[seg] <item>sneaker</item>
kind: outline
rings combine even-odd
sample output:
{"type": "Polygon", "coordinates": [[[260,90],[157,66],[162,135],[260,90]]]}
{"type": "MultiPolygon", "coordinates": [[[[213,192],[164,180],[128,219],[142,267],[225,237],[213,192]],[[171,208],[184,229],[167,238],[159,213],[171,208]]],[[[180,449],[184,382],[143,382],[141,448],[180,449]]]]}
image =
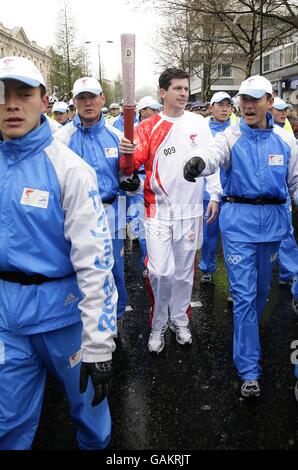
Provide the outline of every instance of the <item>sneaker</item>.
{"type": "Polygon", "coordinates": [[[229,293],[228,292],[227,301],[229,303],[233,303],[233,298],[231,294],[229,293]]]}
{"type": "Polygon", "coordinates": [[[151,330],[148,342],[148,348],[150,352],[154,352],[158,354],[164,349],[165,342],[164,340],[164,336],[168,325],[165,325],[162,329],[158,330],[151,330]]]}
{"type": "Polygon", "coordinates": [[[142,275],[145,280],[148,276],[148,270],[149,269],[145,268],[142,274],[142,275]]]}
{"type": "Polygon", "coordinates": [[[205,283],[211,283],[212,281],[212,274],[206,272],[201,275],[200,282],[204,284],[205,283]]]}
{"type": "Polygon", "coordinates": [[[295,314],[298,315],[298,303],[293,297],[292,304],[292,308],[295,314]]]}
{"type": "Polygon", "coordinates": [[[251,397],[259,397],[260,395],[260,388],[259,384],[257,380],[244,381],[241,387],[241,395],[246,398],[251,397]]]}
{"type": "Polygon", "coordinates": [[[191,344],[192,342],[192,336],[190,330],[187,326],[183,327],[180,327],[176,325],[171,321],[170,320],[169,325],[170,329],[176,334],[176,341],[181,345],[191,344]]]}
{"type": "Polygon", "coordinates": [[[279,285],[284,286],[291,288],[295,281],[295,278],[290,278],[286,280],[281,280],[280,278],[279,282],[279,285]]]}
{"type": "Polygon", "coordinates": [[[298,403],[298,381],[297,381],[295,387],[295,391],[294,389],[295,392],[295,396],[298,403]]]}

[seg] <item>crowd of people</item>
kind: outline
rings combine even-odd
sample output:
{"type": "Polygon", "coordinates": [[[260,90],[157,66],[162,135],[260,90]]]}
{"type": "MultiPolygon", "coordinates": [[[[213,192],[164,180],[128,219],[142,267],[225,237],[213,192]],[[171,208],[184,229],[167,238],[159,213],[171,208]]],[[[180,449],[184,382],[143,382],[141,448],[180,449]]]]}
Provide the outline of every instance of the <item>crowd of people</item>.
{"type": "MultiPolygon", "coordinates": [[[[108,398],[112,377],[112,355],[116,347],[117,323],[124,316],[127,300],[124,272],[125,235],[139,239],[142,255],[141,263],[151,303],[148,348],[152,354],[160,354],[165,346],[165,334],[168,328],[175,334],[176,340],[183,347],[191,346],[190,307],[197,251],[201,248],[199,266],[202,284],[212,283],[215,270],[218,243],[221,238],[229,283],[228,299],[233,305],[234,327],[233,358],[240,380],[240,393],[244,398],[258,397],[261,392],[259,380],[261,374],[259,324],[269,291],[273,267],[279,262],[280,268],[279,282],[292,290],[294,312],[298,313],[298,250],[292,225],[291,202],[298,204],[298,148],[295,136],[294,111],[289,103],[274,95],[271,83],[264,77],[252,76],[242,82],[236,98],[223,91],[215,92],[209,102],[189,102],[189,75],[184,71],[175,67],[164,70],[159,79],[160,101],[151,96],[145,96],[136,103],[134,119],[135,133],[133,143],[123,136],[124,118],[122,103],[111,103],[107,108],[101,84],[93,77],[81,77],[73,83],[71,101],[48,96],[42,74],[30,60],[20,57],[0,58],[0,79],[4,84],[5,98],[0,105],[0,178],[2,183],[0,225],[2,236],[0,240],[0,340],[4,353],[0,368],[0,449],[30,449],[38,425],[48,369],[64,385],[70,404],[70,412],[77,426],[77,439],[80,449],[104,449],[112,437],[108,398]]],[[[295,393],[298,402],[298,364],[295,368],[295,393]]]]}

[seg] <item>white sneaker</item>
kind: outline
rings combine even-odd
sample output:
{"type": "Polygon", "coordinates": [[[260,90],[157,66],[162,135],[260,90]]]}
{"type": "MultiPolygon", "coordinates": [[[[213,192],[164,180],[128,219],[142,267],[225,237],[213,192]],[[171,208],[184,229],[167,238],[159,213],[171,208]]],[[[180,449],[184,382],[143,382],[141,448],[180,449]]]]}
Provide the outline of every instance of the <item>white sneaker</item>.
{"type": "Polygon", "coordinates": [[[148,348],[150,352],[154,352],[158,354],[164,349],[165,342],[164,340],[164,336],[167,329],[168,325],[165,325],[162,329],[158,330],[151,330],[148,342],[148,348]]]}
{"type": "Polygon", "coordinates": [[[241,395],[246,398],[251,397],[259,397],[260,395],[260,388],[259,384],[257,380],[244,381],[241,387],[241,395]]]}
{"type": "Polygon", "coordinates": [[[191,344],[192,342],[192,336],[190,330],[188,326],[182,327],[176,325],[171,321],[170,320],[169,325],[170,329],[176,334],[176,341],[181,345],[191,344]]]}
{"type": "Polygon", "coordinates": [[[295,387],[295,391],[294,389],[295,392],[295,396],[298,403],[298,381],[297,381],[295,387]]]}
{"type": "Polygon", "coordinates": [[[202,274],[200,280],[200,282],[204,284],[205,283],[211,283],[212,281],[212,274],[207,272],[203,273],[202,274]]]}
{"type": "Polygon", "coordinates": [[[229,303],[233,303],[233,298],[231,294],[229,293],[228,292],[227,301],[229,303]]]}

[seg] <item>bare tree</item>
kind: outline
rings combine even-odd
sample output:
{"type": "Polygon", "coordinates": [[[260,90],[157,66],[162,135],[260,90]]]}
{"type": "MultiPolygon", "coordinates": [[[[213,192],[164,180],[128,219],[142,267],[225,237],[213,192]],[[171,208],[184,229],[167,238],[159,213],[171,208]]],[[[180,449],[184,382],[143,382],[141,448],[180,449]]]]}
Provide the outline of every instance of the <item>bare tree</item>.
{"type": "Polygon", "coordinates": [[[56,53],[56,56],[53,61],[50,74],[51,86],[57,86],[60,95],[67,94],[69,97],[72,88],[73,82],[78,78],[83,76],[85,72],[85,65],[86,61],[84,48],[76,44],[77,31],[69,0],[63,0],[61,9],[58,13],[57,18],[56,43],[54,49],[56,53]]]}
{"type": "MultiPolygon", "coordinates": [[[[155,8],[160,14],[169,18],[175,15],[188,13],[192,17],[196,16],[204,22],[197,32],[198,39],[205,50],[211,44],[211,53],[215,54],[215,50],[220,51],[220,44],[227,53],[221,55],[223,60],[230,54],[236,54],[237,58],[242,57],[243,65],[233,60],[233,67],[243,68],[246,76],[251,75],[253,63],[260,54],[295,32],[294,22],[296,21],[294,11],[290,9],[290,2],[285,2],[269,0],[261,2],[260,0],[160,0],[142,0],[142,2],[155,8]],[[290,19],[286,25],[281,21],[277,21],[277,6],[278,2],[281,9],[281,3],[287,3],[290,19]],[[210,23],[214,25],[212,35],[205,32],[209,27],[210,23]],[[261,52],[260,33],[261,28],[264,35],[261,52]],[[269,3],[273,5],[269,12],[269,3]],[[265,4],[263,16],[262,8],[265,4]]],[[[169,37],[168,44],[172,43],[169,37]]],[[[192,64],[194,69],[197,64],[192,64]]]]}
{"type": "Polygon", "coordinates": [[[247,11],[269,19],[273,22],[277,22],[286,24],[291,26],[297,30],[298,28],[298,0],[291,1],[283,0],[262,0],[262,8],[260,8],[261,4],[261,1],[255,2],[244,0],[240,0],[238,1],[246,7],[247,11]]]}

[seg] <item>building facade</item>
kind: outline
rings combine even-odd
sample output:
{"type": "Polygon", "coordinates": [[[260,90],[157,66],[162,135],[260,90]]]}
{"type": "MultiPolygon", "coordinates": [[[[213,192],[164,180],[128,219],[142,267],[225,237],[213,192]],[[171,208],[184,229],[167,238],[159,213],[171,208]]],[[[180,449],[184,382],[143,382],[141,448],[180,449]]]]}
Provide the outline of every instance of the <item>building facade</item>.
{"type": "Polygon", "coordinates": [[[15,27],[11,29],[7,28],[0,22],[0,57],[11,56],[19,56],[27,58],[33,61],[34,63],[41,72],[49,89],[51,85],[49,80],[51,63],[54,56],[54,51],[52,47],[42,48],[34,41],[29,41],[22,27],[15,27]]]}
{"type": "MultiPolygon", "coordinates": [[[[294,105],[298,106],[298,37],[291,37],[293,39],[269,50],[263,54],[262,67],[262,74],[271,81],[274,88],[278,93],[278,95],[286,101],[294,105]]],[[[260,61],[259,59],[254,62],[253,72],[260,73],[260,61]]]]}
{"type": "MultiPolygon", "coordinates": [[[[211,78],[212,81],[211,86],[211,96],[218,91],[223,91],[227,92],[230,96],[234,96],[238,91],[241,83],[245,78],[244,67],[243,63],[243,69],[239,68],[239,61],[238,66],[235,68],[232,64],[224,63],[218,63],[217,69],[213,74],[211,78]]],[[[190,99],[193,101],[197,100],[202,99],[203,79],[198,77],[197,75],[192,74],[190,78],[190,99]]]]}

